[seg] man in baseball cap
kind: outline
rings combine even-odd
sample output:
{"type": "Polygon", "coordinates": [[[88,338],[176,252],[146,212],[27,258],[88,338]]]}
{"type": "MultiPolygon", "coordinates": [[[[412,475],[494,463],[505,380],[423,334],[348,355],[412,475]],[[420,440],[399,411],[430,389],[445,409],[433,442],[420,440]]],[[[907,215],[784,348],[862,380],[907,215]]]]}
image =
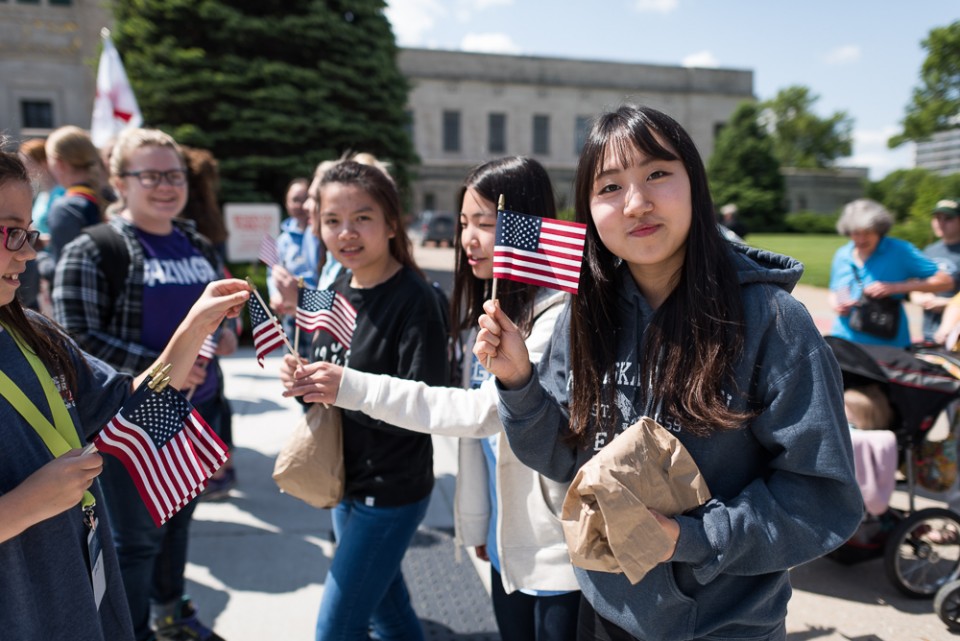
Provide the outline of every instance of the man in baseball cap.
{"type": "Polygon", "coordinates": [[[931,225],[939,240],[923,249],[925,255],[936,262],[941,271],[947,271],[954,278],[954,288],[937,294],[922,292],[913,292],[910,296],[911,301],[923,307],[923,331],[925,340],[933,340],[934,334],[940,326],[943,311],[950,299],[960,291],[960,198],[938,200],[932,212],[931,225]]]}

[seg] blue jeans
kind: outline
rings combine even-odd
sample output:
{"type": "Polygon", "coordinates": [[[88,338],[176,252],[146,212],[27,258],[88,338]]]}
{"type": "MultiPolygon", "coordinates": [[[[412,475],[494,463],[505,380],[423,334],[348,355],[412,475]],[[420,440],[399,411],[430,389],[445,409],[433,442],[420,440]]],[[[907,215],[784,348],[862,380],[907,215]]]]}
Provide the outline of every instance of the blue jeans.
{"type": "MultiPolygon", "coordinates": [[[[104,456],[104,469],[99,477],[111,525],[122,577],[137,641],[142,641],[153,637],[149,625],[150,603],[167,604],[180,599],[184,594],[189,528],[198,500],[191,501],[162,526],[156,527],[131,477],[121,462],[113,456],[104,456]]],[[[222,400],[215,398],[195,407],[215,432],[222,400]]]]}
{"type": "Polygon", "coordinates": [[[419,525],[425,516],[430,496],[415,503],[396,507],[371,507],[354,500],[344,500],[332,511],[333,525],[338,546],[326,579],[316,627],[316,641],[347,641],[368,640],[371,626],[381,641],[423,641],[424,637],[419,621],[411,605],[408,591],[401,570],[402,559],[419,525]]]}
{"type": "Polygon", "coordinates": [[[491,565],[491,594],[494,612],[502,641],[576,641],[578,616],[581,596],[579,590],[551,596],[533,596],[517,591],[507,594],[503,588],[501,574],[491,565]]]}

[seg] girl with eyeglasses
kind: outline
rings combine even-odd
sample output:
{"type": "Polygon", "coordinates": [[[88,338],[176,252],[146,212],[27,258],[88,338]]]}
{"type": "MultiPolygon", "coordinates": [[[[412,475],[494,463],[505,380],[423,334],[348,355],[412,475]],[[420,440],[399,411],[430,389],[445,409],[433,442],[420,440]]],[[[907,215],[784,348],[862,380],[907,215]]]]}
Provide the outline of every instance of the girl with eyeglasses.
{"type": "MultiPolygon", "coordinates": [[[[37,231],[30,230],[32,190],[29,176],[17,155],[0,152],[0,343],[0,474],[0,616],[0,628],[5,639],[80,639],[98,641],[134,639],[119,566],[99,484],[94,482],[103,469],[104,459],[96,452],[84,453],[82,448],[109,420],[144,379],[153,362],[136,376],[121,373],[80,349],[64,330],[40,314],[24,309],[16,298],[20,275],[36,255],[37,231]],[[91,579],[90,551],[102,550],[102,583],[91,579]]],[[[187,380],[193,359],[204,339],[227,316],[236,317],[249,295],[246,283],[234,279],[209,285],[155,360],[172,363],[171,384],[181,385],[187,380]]]]}
{"type": "MultiPolygon", "coordinates": [[[[84,232],[64,249],[56,270],[53,296],[55,317],[86,350],[127,374],[140,370],[154,358],[207,284],[223,277],[223,266],[214,247],[196,231],[194,222],[178,218],[187,200],[186,167],[181,149],[171,137],[157,130],[127,129],[119,136],[111,156],[112,183],[123,203],[119,214],[109,222],[84,232]],[[110,272],[120,269],[123,261],[128,266],[121,282],[114,283],[110,272]]],[[[158,640],[190,633],[206,641],[216,641],[221,638],[197,620],[194,606],[184,593],[189,527],[197,501],[191,502],[160,528],[156,528],[129,475],[119,461],[107,459],[102,478],[137,641],[150,639],[156,626],[158,640]]],[[[211,427],[220,434],[223,405],[216,359],[210,363],[194,354],[195,363],[183,387],[191,390],[191,401],[211,427]]],[[[235,348],[236,340],[223,340],[230,327],[218,329],[218,345],[235,348]]]]}

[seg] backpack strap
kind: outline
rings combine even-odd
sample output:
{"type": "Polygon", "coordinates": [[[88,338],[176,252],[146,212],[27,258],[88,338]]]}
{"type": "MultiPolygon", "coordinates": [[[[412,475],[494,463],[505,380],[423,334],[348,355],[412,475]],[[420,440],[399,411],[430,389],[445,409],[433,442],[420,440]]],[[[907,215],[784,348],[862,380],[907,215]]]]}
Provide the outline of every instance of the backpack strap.
{"type": "Polygon", "coordinates": [[[115,301],[121,292],[129,270],[130,257],[125,240],[121,234],[108,223],[101,223],[84,229],[84,233],[90,237],[99,250],[101,268],[108,286],[110,300],[115,301]]]}

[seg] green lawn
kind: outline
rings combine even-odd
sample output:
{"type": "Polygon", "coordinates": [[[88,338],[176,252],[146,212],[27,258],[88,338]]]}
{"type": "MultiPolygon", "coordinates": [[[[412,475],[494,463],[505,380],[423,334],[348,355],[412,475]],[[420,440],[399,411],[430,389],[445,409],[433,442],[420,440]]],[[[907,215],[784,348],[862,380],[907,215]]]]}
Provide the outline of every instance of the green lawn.
{"type": "Polygon", "coordinates": [[[827,234],[751,234],[746,238],[749,245],[793,257],[803,263],[805,268],[800,283],[811,286],[828,287],[832,259],[836,250],[849,240],[844,236],[827,234]]]}

